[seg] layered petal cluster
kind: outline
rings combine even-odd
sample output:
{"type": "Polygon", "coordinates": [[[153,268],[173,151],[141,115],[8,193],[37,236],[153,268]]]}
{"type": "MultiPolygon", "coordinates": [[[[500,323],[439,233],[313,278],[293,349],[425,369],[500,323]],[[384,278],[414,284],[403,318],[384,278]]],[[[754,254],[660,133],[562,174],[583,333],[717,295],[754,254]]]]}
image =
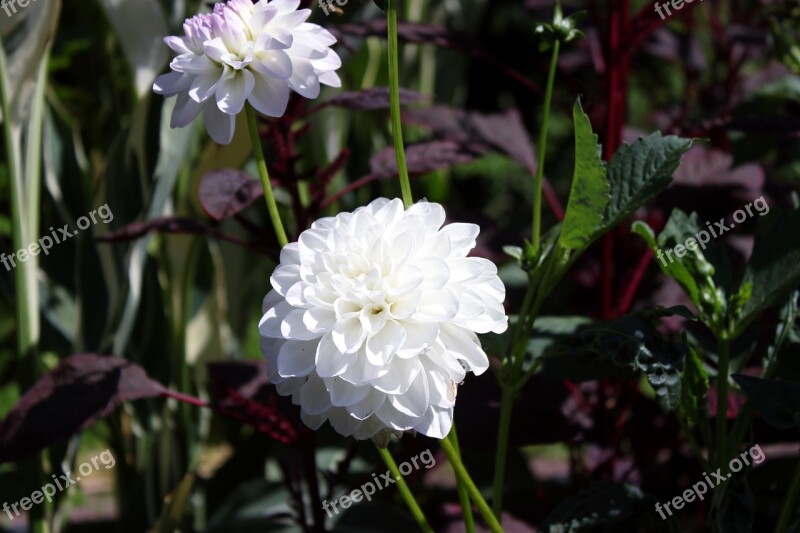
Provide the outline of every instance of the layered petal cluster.
{"type": "Polygon", "coordinates": [[[457,388],[469,370],[479,375],[490,365],[475,333],[502,332],[508,328],[504,307],[505,289],[492,262],[467,255],[476,243],[479,228],[472,224],[455,223],[442,226],[446,215],[441,205],[422,201],[405,210],[400,200],[378,199],[356,211],[318,220],[293,243],[282,249],[280,264],[271,277],[272,290],[265,296],[259,328],[270,377],[281,395],[291,395],[294,403],[300,405],[303,421],[315,430],[327,420],[339,434],[365,440],[384,430],[399,432],[413,430],[435,438],[445,438],[451,427],[457,388]]]}
{"type": "Polygon", "coordinates": [[[215,5],[213,12],[198,15],[184,22],[184,37],[168,36],[164,41],[177,55],[170,64],[171,71],[157,78],[154,84],[154,92],[168,97],[178,96],[171,120],[171,127],[185,127],[203,111],[206,128],[213,139],[220,144],[229,144],[233,136],[236,116],[248,102],[263,115],[278,117],[284,114],[292,90],[307,98],[317,98],[322,84],[340,88],[341,82],[335,71],[342,65],[339,57],[330,47],[337,41],[332,34],[318,25],[305,22],[312,12],[308,9],[298,10],[300,0],[261,0],[254,4],[249,0],[232,0],[215,5]]]}

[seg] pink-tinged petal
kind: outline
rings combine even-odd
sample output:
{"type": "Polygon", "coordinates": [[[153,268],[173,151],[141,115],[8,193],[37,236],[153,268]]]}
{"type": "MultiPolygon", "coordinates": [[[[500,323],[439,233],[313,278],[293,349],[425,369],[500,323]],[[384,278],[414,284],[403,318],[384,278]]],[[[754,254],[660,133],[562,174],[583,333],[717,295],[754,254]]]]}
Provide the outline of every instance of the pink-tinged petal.
{"type": "Polygon", "coordinates": [[[171,71],[157,77],[154,83],[153,90],[158,94],[166,96],[172,96],[184,91],[191,85],[192,77],[183,73],[171,71]]]}
{"type": "Polygon", "coordinates": [[[185,127],[195,119],[203,108],[203,105],[198,103],[193,100],[185,93],[178,94],[171,118],[171,128],[181,128],[185,127]]]}
{"type": "Polygon", "coordinates": [[[269,50],[265,51],[257,51],[254,55],[254,60],[251,65],[253,69],[264,76],[282,80],[288,80],[292,75],[293,67],[292,62],[288,54],[282,50],[269,50]]]}
{"type": "Polygon", "coordinates": [[[314,99],[318,97],[320,93],[320,87],[317,73],[310,61],[303,59],[295,59],[293,62],[293,71],[291,76],[288,81],[290,88],[302,96],[309,99],[314,99]]]}
{"type": "Polygon", "coordinates": [[[320,83],[334,88],[342,88],[342,83],[341,78],[336,73],[331,71],[332,72],[324,72],[319,74],[318,78],[320,83]]]}
{"type": "Polygon", "coordinates": [[[178,54],[192,54],[193,52],[187,45],[184,39],[180,37],[174,36],[168,36],[163,39],[165,44],[178,54]]]}
{"type": "Polygon", "coordinates": [[[260,73],[255,73],[255,84],[253,90],[249,97],[249,101],[257,111],[267,116],[274,117],[280,117],[284,115],[290,95],[290,91],[286,81],[271,78],[267,77],[260,73]]]}
{"type": "Polygon", "coordinates": [[[215,94],[219,80],[220,82],[220,73],[217,71],[213,71],[198,75],[193,78],[188,92],[189,96],[198,103],[202,103],[215,94]]]}
{"type": "Polygon", "coordinates": [[[249,96],[252,92],[255,84],[255,80],[253,74],[245,69],[237,72],[235,76],[227,79],[223,79],[218,83],[216,93],[217,104],[220,110],[225,113],[231,115],[235,115],[241,112],[249,96]]]}
{"type": "Polygon", "coordinates": [[[219,110],[218,106],[212,104],[204,107],[204,120],[205,126],[211,138],[219,144],[226,145],[230,143],[233,137],[235,126],[235,116],[226,114],[219,110]]]}

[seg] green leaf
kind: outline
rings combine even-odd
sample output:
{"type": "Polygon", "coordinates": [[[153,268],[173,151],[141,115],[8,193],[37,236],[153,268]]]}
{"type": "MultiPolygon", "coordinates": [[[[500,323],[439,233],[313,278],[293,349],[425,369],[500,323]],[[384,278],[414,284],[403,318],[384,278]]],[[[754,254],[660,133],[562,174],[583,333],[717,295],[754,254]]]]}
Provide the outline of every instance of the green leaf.
{"type": "Polygon", "coordinates": [[[629,216],[637,209],[665,189],[669,184],[683,154],[692,146],[692,140],[671,136],[664,136],[658,131],[646,137],[639,139],[634,144],[621,146],[614,155],[608,165],[607,176],[610,188],[611,200],[606,207],[604,214],[604,223],[608,230],[629,216]]]}
{"type": "Polygon", "coordinates": [[[681,399],[679,409],[682,416],[688,419],[691,423],[695,423],[702,417],[707,418],[707,408],[706,397],[709,386],[709,377],[701,359],[693,348],[689,346],[684,365],[684,370],[682,375],[681,394],[681,399]]]}
{"type": "Polygon", "coordinates": [[[541,357],[542,367],[541,374],[549,378],[582,381],[607,377],[633,378],[639,374],[644,374],[655,391],[658,402],[667,411],[675,410],[680,402],[681,380],[686,349],[682,343],[669,341],[659,332],[651,321],[634,314],[616,320],[596,323],[578,327],[573,335],[558,339],[545,349],[541,357]]]}
{"type": "Polygon", "coordinates": [[[373,0],[375,4],[383,13],[387,13],[388,9],[388,0],[373,0]]]}
{"type": "Polygon", "coordinates": [[[712,506],[709,516],[709,522],[712,526],[712,533],[752,533],[755,516],[755,507],[753,493],[749,486],[746,476],[736,475],[727,482],[715,488],[712,500],[712,506]]]}
{"type": "Polygon", "coordinates": [[[661,247],[655,237],[652,229],[645,222],[639,221],[635,221],[631,228],[632,232],[639,235],[644,238],[649,246],[656,256],[656,262],[661,270],[668,276],[672,278],[679,283],[694,304],[697,305],[700,297],[700,293],[698,285],[694,278],[687,268],[680,259],[669,261],[665,256],[661,247]]]}
{"type": "Polygon", "coordinates": [[[578,250],[586,248],[603,225],[603,212],[610,200],[608,183],[606,181],[606,167],[600,156],[601,148],[597,141],[597,135],[593,133],[588,116],[583,111],[578,99],[573,108],[575,135],[575,163],[573,180],[567,208],[558,244],[567,249],[578,250]]]}
{"type": "Polygon", "coordinates": [[[787,299],[790,293],[800,285],[800,210],[789,213],[780,213],[769,227],[765,227],[756,237],[753,253],[745,274],[743,283],[752,283],[752,297],[744,304],[742,312],[742,323],[746,325],[760,310],[780,304],[787,299]]]}
{"type": "Polygon", "coordinates": [[[769,424],[780,430],[787,430],[800,426],[800,383],[780,380],[764,379],[734,373],[732,377],[769,424]]]}

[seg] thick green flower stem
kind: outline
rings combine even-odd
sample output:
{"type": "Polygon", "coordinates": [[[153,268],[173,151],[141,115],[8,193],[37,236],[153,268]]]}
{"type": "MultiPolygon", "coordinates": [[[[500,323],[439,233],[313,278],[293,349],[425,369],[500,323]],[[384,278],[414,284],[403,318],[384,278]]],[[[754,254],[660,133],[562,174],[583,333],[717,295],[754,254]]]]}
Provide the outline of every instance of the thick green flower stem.
{"type": "Polygon", "coordinates": [[[725,331],[718,337],[719,355],[717,385],[717,400],[715,450],[714,464],[718,467],[724,467],[727,460],[726,456],[727,452],[727,426],[728,390],[728,383],[730,347],[730,340],[725,331]]]}
{"type": "Polygon", "coordinates": [[[556,69],[560,46],[560,42],[557,38],[554,43],[551,57],[550,68],[548,75],[541,126],[537,150],[538,161],[535,179],[533,213],[532,245],[537,256],[540,250],[543,175],[544,170],[550,109],[556,69]]]}
{"type": "Polygon", "coordinates": [[[392,131],[398,171],[401,187],[402,199],[406,209],[413,204],[412,194],[406,160],[402,131],[400,100],[399,65],[397,20],[397,0],[388,0],[387,14],[388,18],[388,56],[390,87],[390,104],[392,131]]]}
{"type": "Polygon", "coordinates": [[[794,473],[793,480],[782,509],[777,527],[776,528],[776,533],[788,533],[792,514],[797,512],[798,508],[796,502],[800,493],[800,461],[799,461],[794,473]]]}
{"type": "MultiPolygon", "coordinates": [[[[474,519],[472,511],[472,505],[469,498],[469,493],[466,487],[463,483],[457,482],[457,488],[465,524],[466,533],[474,533],[475,531],[474,519]]],[[[451,431],[447,437],[452,444],[456,452],[460,455],[460,447],[458,443],[458,439],[456,430],[455,421],[453,423],[451,431]]]]}
{"type": "Polygon", "coordinates": [[[507,387],[503,387],[502,392],[500,418],[495,462],[494,479],[492,499],[492,509],[495,516],[500,519],[502,510],[502,501],[504,485],[504,479],[506,459],[510,429],[511,416],[513,411],[513,407],[515,394],[507,387]]]}
{"type": "Polygon", "coordinates": [[[492,532],[496,533],[498,532],[502,533],[502,527],[497,519],[472,480],[462,462],[459,453],[453,446],[450,440],[444,438],[441,443],[442,448],[447,456],[450,463],[455,472],[459,484],[466,487],[470,497],[477,507],[492,532]]]}
{"type": "Polygon", "coordinates": [[[421,530],[426,533],[433,533],[433,530],[429,524],[424,514],[415,499],[399,470],[393,458],[388,450],[384,448],[377,447],[378,452],[394,478],[398,487],[400,493],[411,513],[417,522],[421,530]]]}
{"type": "Polygon", "coordinates": [[[271,185],[260,137],[258,131],[258,125],[254,108],[248,102],[245,106],[248,125],[252,147],[257,162],[259,173],[270,218],[280,246],[283,247],[287,245],[288,241],[280,216],[277,205],[271,185]]]}

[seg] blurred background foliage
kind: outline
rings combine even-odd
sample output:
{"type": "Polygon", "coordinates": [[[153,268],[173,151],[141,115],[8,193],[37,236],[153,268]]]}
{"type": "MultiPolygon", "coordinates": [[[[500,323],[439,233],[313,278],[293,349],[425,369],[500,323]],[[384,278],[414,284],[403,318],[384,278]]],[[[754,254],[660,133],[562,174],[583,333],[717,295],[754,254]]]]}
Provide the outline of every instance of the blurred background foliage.
{"type": "MultiPolygon", "coordinates": [[[[168,128],[172,102],[151,94],[152,81],[170,59],[161,37],[180,33],[183,20],[205,6],[193,0],[41,0],[9,18],[0,13],[0,30],[11,65],[46,66],[42,120],[41,199],[32,206],[41,236],[107,203],[115,217],[39,256],[35,294],[41,327],[33,351],[19,353],[14,272],[0,269],[0,414],[6,415],[33,382],[76,353],[120,355],[169,389],[215,406],[203,409],[161,394],[127,403],[78,434],[49,446],[40,461],[44,478],[67,471],[96,452],[110,447],[118,464],[98,481],[61,493],[53,507],[55,529],[74,531],[265,531],[312,530],[321,513],[309,492],[320,472],[320,497],[330,498],[382,471],[372,447],[340,438],[327,427],[313,435],[299,427],[293,407],[274,396],[256,363],[261,361],[257,326],[277,251],[263,204],[241,190],[223,196],[218,181],[240,180],[244,191],[255,172],[243,124],[230,146],[216,146],[196,124],[180,131],[168,128]],[[58,17],[48,61],[30,41],[47,34],[47,19],[58,17]],[[241,202],[235,213],[209,213],[219,195],[241,202]]],[[[565,0],[564,11],[589,10],[582,28],[588,37],[565,48],[558,66],[546,175],[552,190],[545,228],[555,223],[570,186],[573,157],[571,106],[579,94],[604,146],[657,130],[704,139],[688,153],[670,190],[634,216],[660,230],[674,206],[715,221],[763,194],[772,208],[789,207],[800,182],[800,14],[794,1],[742,0],[688,5],[666,22],[657,17],[650,1],[565,0]],[[621,102],[623,122],[613,125],[609,119],[615,99],[621,102]],[[609,25],[624,10],[624,29],[609,25]]],[[[415,197],[444,203],[452,220],[477,222],[483,228],[477,253],[497,261],[509,291],[509,309],[518,309],[525,277],[501,247],[519,244],[529,232],[532,178],[536,163],[531,138],[538,128],[548,55],[539,53],[535,24],[550,17],[550,0],[405,0],[401,2],[402,80],[409,92],[406,118],[415,197]]],[[[645,381],[614,379],[576,383],[535,378],[526,388],[515,413],[511,442],[524,452],[510,456],[507,506],[520,532],[542,521],[564,499],[598,480],[635,484],[660,502],[700,475],[674,420],[661,412],[645,381]]],[[[385,23],[374,4],[349,1],[338,15],[325,16],[314,2],[312,21],[331,29],[340,39],[342,90],[325,89],[317,102],[292,101],[287,117],[263,122],[265,146],[290,234],[296,235],[316,217],[359,206],[378,195],[395,196],[387,110],[360,97],[316,107],[342,93],[387,87],[385,23]]],[[[546,315],[612,319],[643,306],[687,304],[681,292],[650,263],[645,244],[623,224],[582,258],[548,304],[546,315]]],[[[498,391],[491,375],[467,381],[456,413],[466,460],[478,481],[490,483],[498,391]]],[[[393,490],[385,490],[373,503],[357,505],[327,524],[341,531],[408,531],[414,527],[393,490]]],[[[417,497],[441,530],[457,526],[456,493],[449,467],[415,473],[411,483],[426,490],[417,497]]],[[[777,458],[750,475],[758,515],[769,525],[777,512],[771,499],[790,473],[777,458]]],[[[14,502],[41,486],[25,461],[0,464],[0,501],[14,502]]],[[[0,250],[13,252],[11,172],[5,161],[0,167],[0,250]]],[[[741,265],[760,220],[752,220],[724,242],[735,264],[741,265]]],[[[636,527],[666,528],[648,506],[625,511],[636,527]]],[[[679,517],[685,530],[702,530],[707,508],[699,503],[679,517]]],[[[397,462],[436,445],[425,438],[403,438],[397,462]]],[[[786,437],[756,425],[761,446],[786,437]]],[[[0,517],[0,526],[14,532],[27,526],[0,517]]],[[[741,365],[759,363],[758,347],[741,365]]],[[[33,88],[14,87],[16,97],[33,88]]],[[[575,328],[554,320],[553,328],[575,328]]]]}

